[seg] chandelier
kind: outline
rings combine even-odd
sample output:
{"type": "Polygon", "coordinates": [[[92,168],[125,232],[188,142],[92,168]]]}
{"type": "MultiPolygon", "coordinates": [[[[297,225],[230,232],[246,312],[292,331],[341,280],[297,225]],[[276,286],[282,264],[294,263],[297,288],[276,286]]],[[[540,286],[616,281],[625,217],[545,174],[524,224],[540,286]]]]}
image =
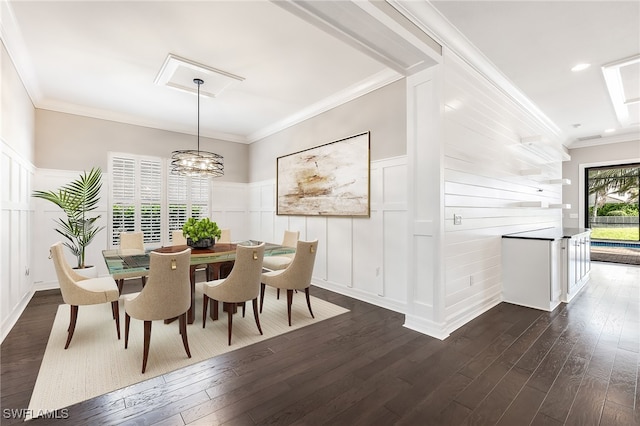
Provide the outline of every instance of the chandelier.
{"type": "Polygon", "coordinates": [[[192,81],[197,85],[197,146],[197,150],[183,150],[173,151],[171,165],[172,167],[171,172],[178,175],[187,176],[212,177],[224,176],[224,169],[223,156],[209,152],[200,150],[200,86],[205,82],[201,79],[197,78],[192,81]]]}

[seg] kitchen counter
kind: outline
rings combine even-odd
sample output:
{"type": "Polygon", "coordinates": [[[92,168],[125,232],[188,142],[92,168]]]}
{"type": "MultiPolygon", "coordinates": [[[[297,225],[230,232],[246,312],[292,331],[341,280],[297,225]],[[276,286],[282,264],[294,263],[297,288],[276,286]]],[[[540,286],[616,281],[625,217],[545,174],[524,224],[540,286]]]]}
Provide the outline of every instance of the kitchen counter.
{"type": "Polygon", "coordinates": [[[546,228],[537,230],[516,233],[503,235],[502,238],[530,239],[551,241],[566,238],[571,238],[576,235],[591,231],[587,228],[546,228]]]}

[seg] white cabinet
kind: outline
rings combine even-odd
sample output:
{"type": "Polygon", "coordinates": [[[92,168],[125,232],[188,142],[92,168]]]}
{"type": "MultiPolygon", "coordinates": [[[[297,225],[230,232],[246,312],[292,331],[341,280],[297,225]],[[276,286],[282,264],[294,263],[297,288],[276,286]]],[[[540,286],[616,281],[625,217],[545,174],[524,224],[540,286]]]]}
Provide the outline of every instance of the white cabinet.
{"type": "Polygon", "coordinates": [[[510,238],[502,238],[503,290],[503,300],[507,302],[547,311],[552,311],[560,304],[562,295],[562,238],[548,239],[510,238]]]}
{"type": "Polygon", "coordinates": [[[584,230],[583,232],[577,233],[566,237],[563,241],[563,282],[562,301],[567,303],[579,292],[589,279],[590,267],[590,230],[584,230]]]}
{"type": "Polygon", "coordinates": [[[502,236],[502,259],[503,301],[542,310],[551,311],[562,302],[568,303],[584,286],[589,279],[590,265],[590,229],[559,228],[550,228],[502,236]]]}

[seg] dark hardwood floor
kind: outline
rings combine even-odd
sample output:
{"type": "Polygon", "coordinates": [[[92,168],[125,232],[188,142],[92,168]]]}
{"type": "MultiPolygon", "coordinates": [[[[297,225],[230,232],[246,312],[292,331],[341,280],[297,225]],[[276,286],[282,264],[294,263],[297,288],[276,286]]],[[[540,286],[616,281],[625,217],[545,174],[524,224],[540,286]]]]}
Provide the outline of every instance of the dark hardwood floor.
{"type": "MultiPolygon", "coordinates": [[[[403,315],[314,287],[311,294],[348,308],[351,312],[316,324],[78,404],[55,414],[68,419],[36,419],[35,424],[105,425],[109,424],[214,425],[294,424],[299,425],[481,425],[640,425],[640,316],[640,267],[594,262],[591,281],[576,299],[550,313],[502,303],[459,329],[443,342],[402,327],[403,315]]],[[[27,408],[58,303],[62,302],[58,291],[38,292],[1,346],[2,424],[18,424],[22,419],[11,419],[8,410],[27,408]]],[[[294,303],[305,303],[298,294],[294,303]]]]}

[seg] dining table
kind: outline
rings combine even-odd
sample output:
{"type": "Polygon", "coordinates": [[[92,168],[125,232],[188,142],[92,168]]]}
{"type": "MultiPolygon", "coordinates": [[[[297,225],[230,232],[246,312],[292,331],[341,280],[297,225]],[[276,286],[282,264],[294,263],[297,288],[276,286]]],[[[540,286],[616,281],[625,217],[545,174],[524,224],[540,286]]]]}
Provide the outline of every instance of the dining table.
{"type": "MultiPolygon", "coordinates": [[[[136,250],[115,248],[101,251],[110,275],[116,280],[139,277],[148,276],[149,272],[150,252],[165,253],[177,253],[191,247],[190,272],[191,298],[191,305],[187,314],[188,323],[192,324],[195,319],[194,301],[195,295],[196,269],[203,267],[207,268],[206,277],[207,281],[214,280],[220,278],[220,273],[226,266],[230,271],[235,261],[236,249],[237,245],[250,246],[260,245],[262,241],[250,240],[231,243],[217,243],[207,248],[196,248],[185,245],[175,245],[145,250],[136,250]]],[[[272,243],[265,243],[264,257],[295,253],[295,248],[272,243]]]]}

